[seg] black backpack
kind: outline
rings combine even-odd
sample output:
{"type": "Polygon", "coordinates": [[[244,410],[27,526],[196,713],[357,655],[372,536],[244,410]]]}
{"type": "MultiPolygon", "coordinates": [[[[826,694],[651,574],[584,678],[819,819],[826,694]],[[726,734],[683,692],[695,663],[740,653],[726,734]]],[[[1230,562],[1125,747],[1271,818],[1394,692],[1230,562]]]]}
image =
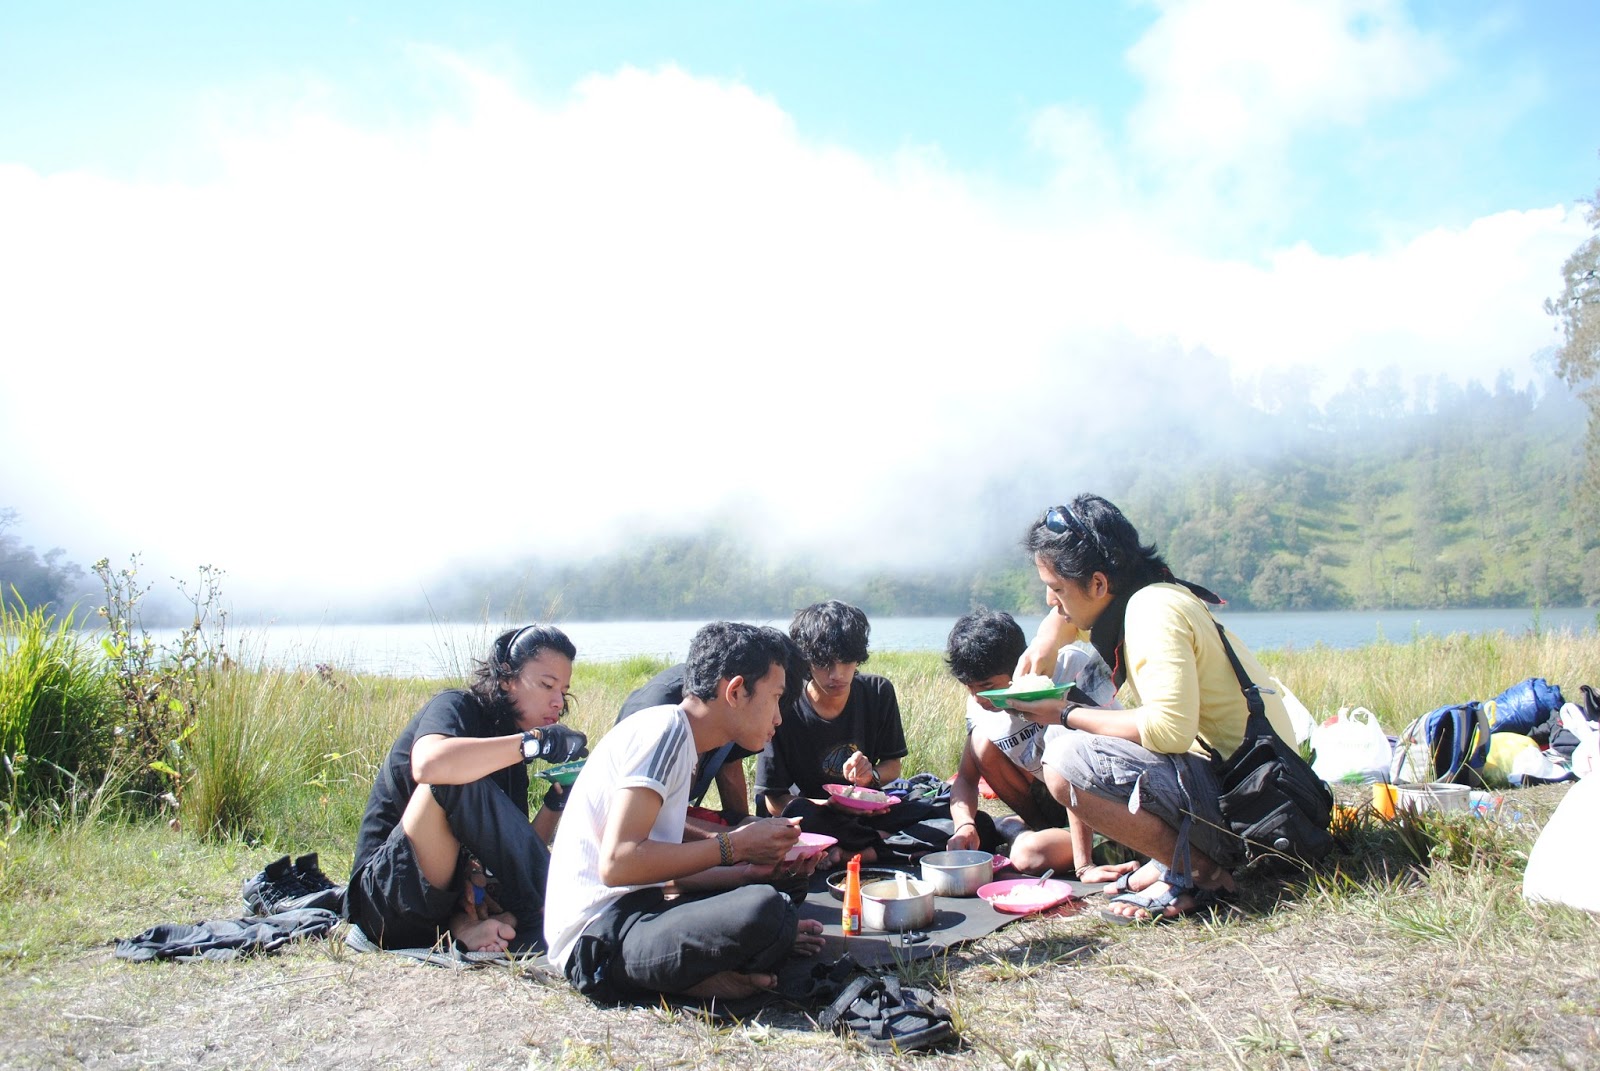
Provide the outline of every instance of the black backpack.
{"type": "Polygon", "coordinates": [[[1326,784],[1316,775],[1294,745],[1280,738],[1267,719],[1259,687],[1249,679],[1228,641],[1221,624],[1217,622],[1218,631],[1245,698],[1249,712],[1241,745],[1226,760],[1203,739],[1218,783],[1220,812],[1231,831],[1243,840],[1247,860],[1270,857],[1315,864],[1327,855],[1335,845],[1328,829],[1334,800],[1326,784]]]}

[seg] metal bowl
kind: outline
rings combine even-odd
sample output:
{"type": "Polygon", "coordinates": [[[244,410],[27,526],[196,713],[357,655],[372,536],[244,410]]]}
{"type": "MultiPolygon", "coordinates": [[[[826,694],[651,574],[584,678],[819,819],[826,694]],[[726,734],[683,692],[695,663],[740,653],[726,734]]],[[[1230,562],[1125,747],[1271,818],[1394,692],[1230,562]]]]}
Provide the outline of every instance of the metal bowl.
{"type": "Polygon", "coordinates": [[[864,928],[882,931],[898,931],[924,929],[931,925],[936,915],[935,894],[931,884],[910,878],[906,883],[908,895],[902,897],[899,879],[871,883],[862,887],[862,919],[864,928]]]}
{"type": "MultiPolygon", "coordinates": [[[[888,880],[892,881],[899,871],[889,868],[861,867],[859,878],[863,886],[873,882],[888,880]]],[[[826,882],[834,899],[842,901],[848,872],[846,868],[840,868],[829,875],[826,882]]]]}
{"type": "Polygon", "coordinates": [[[993,880],[993,854],[977,850],[959,850],[932,853],[921,858],[921,878],[932,885],[936,894],[953,897],[974,897],[979,887],[993,880]]]}

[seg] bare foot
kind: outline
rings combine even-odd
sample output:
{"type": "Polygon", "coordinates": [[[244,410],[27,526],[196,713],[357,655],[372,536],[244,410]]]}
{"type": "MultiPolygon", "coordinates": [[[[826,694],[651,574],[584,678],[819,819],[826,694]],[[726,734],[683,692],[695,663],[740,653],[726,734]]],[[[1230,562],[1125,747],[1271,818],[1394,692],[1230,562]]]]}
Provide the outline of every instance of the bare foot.
{"type": "Polygon", "coordinates": [[[474,920],[462,913],[451,920],[450,931],[457,942],[470,952],[504,952],[516,934],[515,928],[498,918],[474,920]]]}
{"type": "Polygon", "coordinates": [[[777,977],[767,974],[747,974],[725,970],[713,975],[694,986],[684,991],[684,995],[703,999],[712,998],[728,1000],[744,998],[777,987],[777,977]]]}
{"type": "Polygon", "coordinates": [[[792,955],[807,957],[815,956],[822,948],[824,943],[822,922],[810,919],[801,919],[798,923],[795,941],[791,951],[792,955]]]}
{"type": "MultiPolygon", "coordinates": [[[[1209,876],[1205,885],[1200,890],[1192,889],[1180,894],[1162,908],[1162,915],[1173,919],[1200,909],[1202,900],[1209,904],[1215,902],[1215,894],[1225,895],[1236,890],[1237,885],[1230,873],[1217,867],[1209,876]],[[1202,896],[1195,895],[1203,889],[1202,896]]],[[[1136,920],[1151,919],[1151,911],[1137,903],[1127,899],[1114,898],[1105,909],[1106,913],[1136,920]]],[[[1131,890],[1141,899],[1148,902],[1165,896],[1172,887],[1165,880],[1154,880],[1131,890]]]]}
{"type": "MultiPolygon", "coordinates": [[[[1109,914],[1135,920],[1147,920],[1153,917],[1149,909],[1127,900],[1113,899],[1104,910],[1109,914]]],[[[1197,906],[1194,896],[1189,892],[1185,892],[1164,907],[1161,913],[1168,918],[1175,918],[1194,910],[1197,906]]],[[[1155,881],[1138,891],[1141,897],[1150,900],[1164,895],[1170,887],[1165,881],[1155,881]]]]}

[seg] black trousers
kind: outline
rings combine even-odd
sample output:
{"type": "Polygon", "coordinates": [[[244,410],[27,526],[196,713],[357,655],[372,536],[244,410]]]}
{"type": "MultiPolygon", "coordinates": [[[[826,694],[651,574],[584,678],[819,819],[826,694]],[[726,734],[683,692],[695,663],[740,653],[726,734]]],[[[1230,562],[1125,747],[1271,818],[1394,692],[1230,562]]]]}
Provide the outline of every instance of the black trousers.
{"type": "Polygon", "coordinates": [[[784,894],[770,885],[758,884],[721,892],[688,894],[668,901],[658,886],[635,890],[609,906],[581,935],[566,968],[568,980],[581,992],[604,1002],[648,1001],[662,993],[681,993],[722,971],[775,973],[792,949],[798,928],[798,907],[784,894]]]}
{"type": "MultiPolygon", "coordinates": [[[[517,918],[517,949],[542,948],[543,906],[549,859],[549,850],[534,831],[527,815],[494,783],[484,780],[462,785],[418,786],[418,791],[430,791],[444,812],[455,838],[490,870],[499,881],[499,903],[517,918]]],[[[375,942],[385,947],[429,947],[439,939],[459,901],[459,888],[436,889],[422,875],[412,844],[399,824],[353,879],[350,888],[350,918],[375,942]]]]}

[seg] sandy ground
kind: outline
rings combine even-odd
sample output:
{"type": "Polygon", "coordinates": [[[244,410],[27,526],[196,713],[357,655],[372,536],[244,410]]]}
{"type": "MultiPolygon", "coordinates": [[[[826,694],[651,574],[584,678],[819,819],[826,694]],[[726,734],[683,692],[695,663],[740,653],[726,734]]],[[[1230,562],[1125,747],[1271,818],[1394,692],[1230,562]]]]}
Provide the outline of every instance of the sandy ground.
{"type": "Polygon", "coordinates": [[[943,991],[963,1032],[963,1044],[937,1054],[879,1056],[848,1040],[817,1031],[805,1010],[771,1006],[744,1023],[720,1025],[701,1013],[655,1008],[601,1009],[549,978],[500,966],[458,972],[350,950],[335,940],[313,942],[280,955],[230,964],[127,964],[100,949],[0,977],[0,1008],[8,1025],[0,1045],[0,1063],[7,1067],[405,1068],[680,1067],[815,1068],[832,1065],[1049,1068],[1090,1067],[1592,1068],[1600,1065],[1600,927],[1591,927],[1538,963],[1482,961],[1458,941],[1400,938],[1347,912],[1328,919],[1293,909],[1216,923],[1113,928],[1094,915],[1021,922],[914,972],[943,991]]]}

